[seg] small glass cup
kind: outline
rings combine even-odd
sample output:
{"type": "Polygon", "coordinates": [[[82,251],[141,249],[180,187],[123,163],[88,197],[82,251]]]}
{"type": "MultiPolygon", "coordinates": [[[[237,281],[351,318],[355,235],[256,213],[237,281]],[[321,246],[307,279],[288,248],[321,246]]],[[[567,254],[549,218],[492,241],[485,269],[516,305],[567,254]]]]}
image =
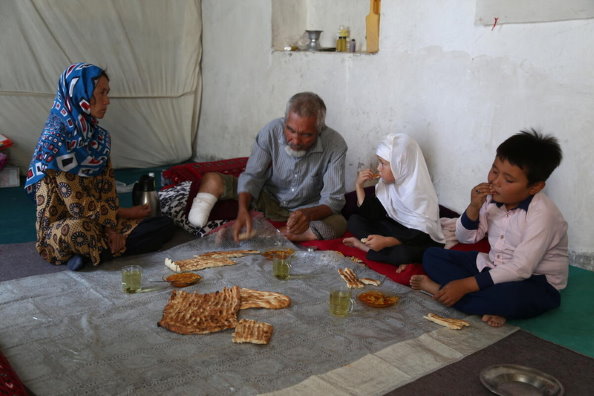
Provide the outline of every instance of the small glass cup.
{"type": "Polygon", "coordinates": [[[345,317],[349,315],[353,310],[354,306],[354,300],[351,289],[347,288],[341,288],[330,291],[329,296],[329,309],[330,313],[334,316],[341,317],[345,317]]]}
{"type": "Polygon", "coordinates": [[[121,269],[121,278],[122,290],[126,293],[136,293],[141,290],[142,276],[142,267],[135,265],[129,265],[131,266],[126,266],[121,269]]]}
{"type": "Polygon", "coordinates": [[[291,261],[292,255],[287,253],[279,253],[273,256],[273,274],[277,279],[281,280],[285,280],[289,279],[291,271],[292,266],[291,265],[291,261]]]}

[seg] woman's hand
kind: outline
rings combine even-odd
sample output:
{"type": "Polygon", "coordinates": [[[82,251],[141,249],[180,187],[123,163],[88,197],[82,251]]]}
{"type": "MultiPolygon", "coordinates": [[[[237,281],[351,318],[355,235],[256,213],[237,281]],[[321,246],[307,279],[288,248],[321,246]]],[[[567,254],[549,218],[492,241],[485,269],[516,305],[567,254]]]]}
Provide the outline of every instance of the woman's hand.
{"type": "Polygon", "coordinates": [[[106,228],[106,235],[107,233],[109,247],[112,254],[116,254],[124,250],[126,241],[126,237],[118,232],[111,228],[106,228]]]}
{"type": "Polygon", "coordinates": [[[395,246],[401,244],[399,240],[393,237],[387,237],[374,234],[370,234],[366,239],[364,243],[367,246],[371,249],[375,251],[379,251],[387,247],[395,246]]]}
{"type": "Polygon", "coordinates": [[[151,211],[150,205],[148,204],[134,206],[130,208],[119,208],[118,215],[123,218],[132,219],[141,219],[146,217],[150,215],[151,211]]]}

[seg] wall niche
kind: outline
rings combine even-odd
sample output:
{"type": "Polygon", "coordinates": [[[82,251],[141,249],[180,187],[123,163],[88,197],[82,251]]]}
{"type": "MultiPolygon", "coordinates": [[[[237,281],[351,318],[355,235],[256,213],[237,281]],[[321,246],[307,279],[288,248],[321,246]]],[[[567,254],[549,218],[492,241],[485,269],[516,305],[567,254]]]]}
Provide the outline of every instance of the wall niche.
{"type": "Polygon", "coordinates": [[[357,0],[271,0],[272,18],[271,24],[272,30],[272,49],[276,51],[283,51],[290,47],[304,49],[304,45],[308,42],[306,30],[321,30],[320,43],[323,50],[331,52],[336,48],[336,42],[340,26],[348,26],[350,30],[348,41],[355,39],[357,53],[367,53],[366,36],[366,20],[372,8],[381,13],[380,0],[371,0],[367,1],[357,0]]]}

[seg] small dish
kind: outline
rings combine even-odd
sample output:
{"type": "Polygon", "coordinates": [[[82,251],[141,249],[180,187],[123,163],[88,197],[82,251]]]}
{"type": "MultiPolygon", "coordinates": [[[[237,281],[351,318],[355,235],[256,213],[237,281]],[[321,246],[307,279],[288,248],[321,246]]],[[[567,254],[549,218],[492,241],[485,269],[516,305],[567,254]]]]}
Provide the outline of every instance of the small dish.
{"type": "Polygon", "coordinates": [[[484,386],[492,392],[498,395],[506,395],[510,396],[519,395],[532,395],[555,396],[560,396],[564,394],[564,387],[555,377],[536,369],[524,366],[512,364],[491,365],[480,372],[480,379],[484,386]]]}
{"type": "Polygon", "coordinates": [[[376,308],[383,308],[391,306],[397,303],[400,299],[398,296],[385,294],[382,292],[375,290],[364,292],[358,295],[358,299],[366,305],[376,308]]]}
{"type": "Polygon", "coordinates": [[[203,277],[195,273],[191,272],[180,272],[182,273],[177,273],[163,276],[163,280],[170,283],[174,287],[179,287],[177,288],[186,287],[195,284],[203,277]]]}

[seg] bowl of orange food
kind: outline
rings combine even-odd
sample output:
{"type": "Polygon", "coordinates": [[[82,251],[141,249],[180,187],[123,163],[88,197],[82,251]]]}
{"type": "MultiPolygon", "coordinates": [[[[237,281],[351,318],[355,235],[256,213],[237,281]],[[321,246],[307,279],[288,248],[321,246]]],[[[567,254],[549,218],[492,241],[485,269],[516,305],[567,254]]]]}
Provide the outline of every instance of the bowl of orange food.
{"type": "Polygon", "coordinates": [[[367,291],[359,294],[358,297],[359,301],[371,307],[378,308],[383,308],[391,306],[395,304],[399,301],[399,297],[395,295],[386,294],[380,291],[373,290],[371,291],[367,291]]]}
{"type": "Polygon", "coordinates": [[[174,287],[186,287],[197,283],[202,277],[198,274],[191,272],[180,272],[182,273],[177,273],[169,275],[164,275],[163,280],[168,282],[174,287]]]}

